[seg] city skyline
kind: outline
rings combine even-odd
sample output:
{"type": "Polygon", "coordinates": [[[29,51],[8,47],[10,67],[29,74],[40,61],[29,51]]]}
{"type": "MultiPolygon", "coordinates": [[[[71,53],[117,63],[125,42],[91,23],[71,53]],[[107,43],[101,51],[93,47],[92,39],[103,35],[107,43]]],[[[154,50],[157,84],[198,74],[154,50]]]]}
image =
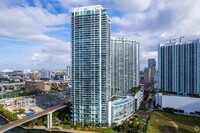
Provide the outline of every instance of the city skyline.
{"type": "Polygon", "coordinates": [[[6,0],[0,2],[1,11],[0,16],[2,19],[0,22],[0,39],[1,43],[0,48],[1,49],[0,56],[0,70],[5,69],[24,69],[28,68],[35,69],[64,69],[67,65],[71,65],[71,60],[70,53],[71,55],[70,32],[70,15],[72,7],[78,7],[88,5],[94,5],[98,4],[109,9],[108,13],[112,21],[111,36],[118,37],[125,36],[133,38],[141,42],[140,57],[141,57],[140,62],[141,62],[140,69],[147,65],[147,58],[153,58],[157,59],[157,44],[163,40],[174,37],[178,37],[182,35],[186,36],[187,40],[191,38],[196,38],[200,35],[199,30],[198,23],[200,20],[200,15],[198,15],[198,10],[199,2],[189,1],[184,3],[180,0],[172,1],[162,1],[156,2],[152,0],[145,1],[125,1],[121,2],[118,0],[112,0],[108,2],[96,1],[91,1],[87,0],[83,1],[68,1],[60,0],[55,2],[49,1],[38,1],[24,0],[14,1],[6,0]]]}

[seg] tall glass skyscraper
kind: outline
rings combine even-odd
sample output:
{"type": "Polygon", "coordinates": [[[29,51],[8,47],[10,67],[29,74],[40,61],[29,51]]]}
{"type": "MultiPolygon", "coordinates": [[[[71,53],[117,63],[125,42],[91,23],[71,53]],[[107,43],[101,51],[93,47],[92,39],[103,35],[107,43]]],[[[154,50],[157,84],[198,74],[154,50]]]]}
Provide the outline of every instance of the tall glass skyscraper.
{"type": "Polygon", "coordinates": [[[156,60],[154,59],[148,59],[148,68],[153,68],[151,67],[156,66],[156,60]]]}
{"type": "Polygon", "coordinates": [[[107,14],[107,9],[105,9],[99,5],[95,6],[91,6],[76,8],[74,8],[72,13],[71,20],[71,32],[72,36],[71,40],[72,48],[72,95],[71,93],[72,101],[72,117],[75,122],[85,122],[92,123],[90,122],[101,123],[108,123],[108,102],[110,95],[110,33],[110,20],[107,14]]]}
{"type": "Polygon", "coordinates": [[[164,91],[169,92],[173,92],[179,94],[187,95],[188,94],[200,94],[200,44],[199,39],[195,40],[194,40],[183,43],[174,43],[176,42],[164,44],[159,44],[158,53],[159,77],[159,87],[164,91]]]}
{"type": "Polygon", "coordinates": [[[115,37],[111,38],[111,84],[112,92],[111,90],[112,95],[124,96],[128,94],[133,86],[134,87],[135,87],[139,85],[139,72],[140,68],[139,57],[139,42],[134,40],[131,38],[113,38],[115,37]]]}

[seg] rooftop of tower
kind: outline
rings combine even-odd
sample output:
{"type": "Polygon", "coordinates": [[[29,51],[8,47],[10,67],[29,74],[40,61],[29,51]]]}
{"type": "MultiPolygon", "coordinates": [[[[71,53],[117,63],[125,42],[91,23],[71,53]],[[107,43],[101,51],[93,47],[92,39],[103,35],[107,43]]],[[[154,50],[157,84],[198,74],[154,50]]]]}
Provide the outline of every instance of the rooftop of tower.
{"type": "Polygon", "coordinates": [[[90,10],[96,10],[105,9],[100,5],[95,5],[91,6],[87,6],[74,8],[72,11],[73,12],[85,11],[90,10]]]}
{"type": "Polygon", "coordinates": [[[111,37],[111,40],[115,40],[120,41],[124,40],[127,41],[132,41],[140,43],[139,42],[139,41],[132,39],[134,38],[130,38],[118,37],[111,37]]]}
{"type": "Polygon", "coordinates": [[[199,39],[194,39],[192,40],[191,40],[183,42],[174,41],[165,43],[159,43],[159,47],[168,46],[181,45],[191,44],[193,42],[199,42],[199,39]]]}

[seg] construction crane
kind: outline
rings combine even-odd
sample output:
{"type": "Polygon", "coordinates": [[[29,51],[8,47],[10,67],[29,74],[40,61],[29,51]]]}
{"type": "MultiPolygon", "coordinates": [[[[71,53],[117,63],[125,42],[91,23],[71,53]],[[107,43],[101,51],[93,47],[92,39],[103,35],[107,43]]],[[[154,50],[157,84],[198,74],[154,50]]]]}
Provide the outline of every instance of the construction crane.
{"type": "Polygon", "coordinates": [[[181,43],[183,37],[184,39],[184,36],[180,36],[179,38],[175,38],[170,40],[173,41],[179,40],[179,43],[181,43]]]}
{"type": "Polygon", "coordinates": [[[167,40],[163,40],[159,42],[169,42],[171,44],[172,41],[175,41],[176,43],[176,39],[177,41],[178,39],[180,44],[182,40],[182,38],[185,38],[185,36],[181,36],[178,38],[172,38],[174,39],[170,38],[167,40]]]}

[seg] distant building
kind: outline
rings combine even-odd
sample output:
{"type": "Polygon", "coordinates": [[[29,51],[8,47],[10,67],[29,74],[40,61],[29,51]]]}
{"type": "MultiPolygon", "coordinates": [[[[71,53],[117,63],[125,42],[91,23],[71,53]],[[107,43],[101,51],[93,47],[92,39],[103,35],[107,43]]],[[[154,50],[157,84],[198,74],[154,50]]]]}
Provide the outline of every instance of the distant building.
{"type": "Polygon", "coordinates": [[[35,90],[46,91],[50,90],[50,85],[46,85],[43,80],[27,80],[29,81],[25,81],[25,89],[28,90],[35,90]]]}
{"type": "Polygon", "coordinates": [[[111,56],[111,79],[112,95],[117,95],[124,96],[128,94],[132,88],[133,87],[135,87],[139,85],[140,78],[139,71],[140,67],[139,58],[139,42],[131,38],[116,38],[112,37],[111,40],[111,46],[110,50],[111,56]]]}
{"type": "Polygon", "coordinates": [[[197,40],[193,40],[182,43],[176,42],[167,43],[163,44],[159,44],[158,51],[159,79],[159,88],[166,92],[171,92],[183,95],[192,94],[200,95],[200,43],[199,39],[195,39],[197,40]]]}
{"type": "Polygon", "coordinates": [[[67,66],[66,73],[67,78],[71,79],[71,66],[67,66]]]}
{"type": "Polygon", "coordinates": [[[154,59],[148,59],[148,68],[151,69],[151,76],[150,74],[151,78],[152,83],[154,81],[154,77],[157,73],[156,66],[156,60],[154,59]]]}
{"type": "Polygon", "coordinates": [[[149,69],[151,69],[151,77],[154,81],[154,77],[157,73],[156,66],[153,66],[149,69]]]}
{"type": "Polygon", "coordinates": [[[18,97],[16,98],[2,99],[0,100],[0,104],[1,104],[7,107],[8,106],[12,106],[25,107],[29,106],[30,107],[34,107],[36,105],[36,101],[34,97],[18,97]]]}
{"type": "Polygon", "coordinates": [[[51,79],[52,77],[52,71],[45,70],[41,70],[40,73],[40,78],[45,79],[51,79]]]}
{"type": "Polygon", "coordinates": [[[144,68],[144,82],[147,83],[151,81],[151,68],[144,68]]]}
{"type": "Polygon", "coordinates": [[[23,78],[27,79],[31,80],[29,79],[34,80],[38,80],[40,76],[39,75],[38,71],[34,71],[29,69],[28,70],[24,70],[23,73],[23,78]]]}
{"type": "Polygon", "coordinates": [[[156,60],[154,59],[148,59],[148,68],[152,68],[153,66],[156,67],[156,60]]]}
{"type": "Polygon", "coordinates": [[[36,105],[36,101],[35,98],[21,98],[16,100],[16,105],[19,107],[34,107],[36,105]]]}

